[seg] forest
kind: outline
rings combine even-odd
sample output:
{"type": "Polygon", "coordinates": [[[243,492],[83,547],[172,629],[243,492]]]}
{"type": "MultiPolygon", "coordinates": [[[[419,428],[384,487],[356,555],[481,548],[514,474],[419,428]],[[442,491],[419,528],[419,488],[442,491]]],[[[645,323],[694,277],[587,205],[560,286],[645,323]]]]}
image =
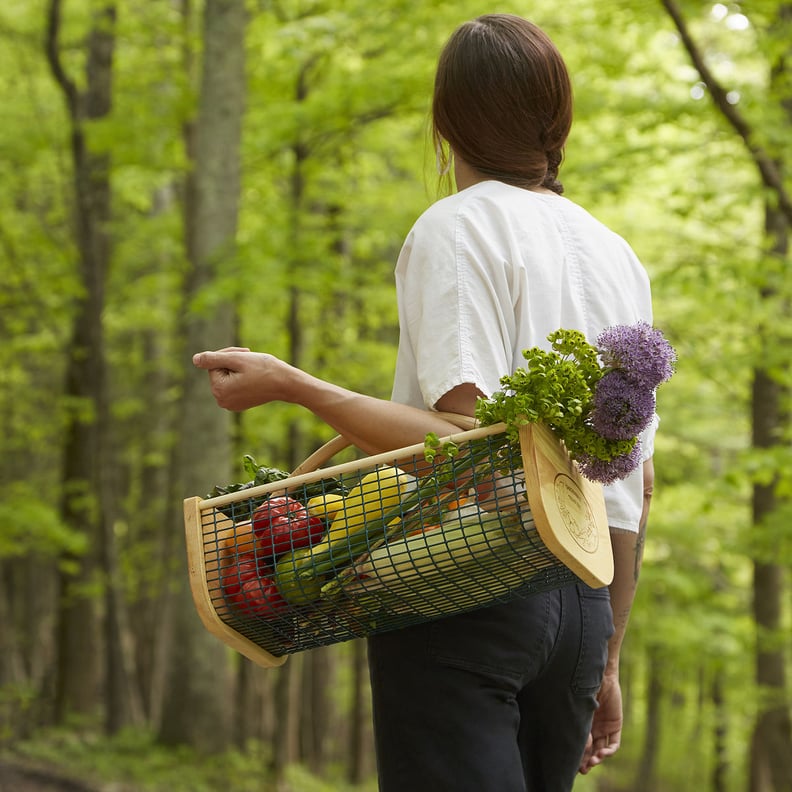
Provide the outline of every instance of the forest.
{"type": "Polygon", "coordinates": [[[433,76],[440,48],[459,22],[496,10],[524,15],[546,30],[565,56],[575,87],[575,119],[561,172],[566,194],[630,241],[652,278],[654,317],[678,354],[676,374],[659,394],[655,490],[641,578],[621,663],[625,718],[621,751],[575,784],[584,792],[792,792],[792,430],[789,399],[792,377],[792,4],[786,0],[705,3],[694,0],[506,0],[493,4],[458,0],[4,0],[0,10],[0,365],[0,787],[21,790],[372,792],[376,789],[365,642],[357,639],[296,654],[278,668],[260,668],[210,635],[198,619],[188,584],[182,500],[243,478],[242,457],[291,471],[334,434],[304,409],[277,403],[236,414],[217,408],[193,353],[238,345],[270,353],[354,391],[389,398],[398,339],[393,272],[401,242],[420,213],[442,194],[428,120],[433,76]]]}

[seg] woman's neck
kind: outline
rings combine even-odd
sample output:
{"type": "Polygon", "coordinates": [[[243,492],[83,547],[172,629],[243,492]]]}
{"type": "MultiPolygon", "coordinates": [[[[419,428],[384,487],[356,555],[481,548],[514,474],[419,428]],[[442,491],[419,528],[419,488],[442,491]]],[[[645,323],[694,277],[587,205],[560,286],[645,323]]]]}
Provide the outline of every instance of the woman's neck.
{"type": "Polygon", "coordinates": [[[477,183],[487,180],[489,178],[454,154],[454,172],[457,191],[461,191],[477,183]]]}
{"type": "MultiPolygon", "coordinates": [[[[454,172],[457,191],[461,191],[473,185],[493,178],[482,173],[454,154],[454,172]]],[[[534,187],[524,189],[529,189],[529,191],[546,194],[556,194],[551,190],[541,185],[534,187]]]]}

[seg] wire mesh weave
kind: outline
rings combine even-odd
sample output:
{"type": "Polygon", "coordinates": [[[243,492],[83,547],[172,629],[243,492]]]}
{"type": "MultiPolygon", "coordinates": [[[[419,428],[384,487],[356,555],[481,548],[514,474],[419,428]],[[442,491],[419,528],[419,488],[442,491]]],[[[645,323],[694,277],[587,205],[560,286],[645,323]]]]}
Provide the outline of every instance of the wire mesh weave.
{"type": "Polygon", "coordinates": [[[211,607],[229,628],[275,657],[407,626],[565,585],[578,578],[550,552],[538,535],[526,497],[520,459],[501,432],[461,443],[455,456],[438,457],[427,472],[425,461],[416,477],[406,472],[415,459],[394,457],[390,464],[363,459],[350,469],[349,464],[204,501],[199,504],[203,576],[211,607]]]}

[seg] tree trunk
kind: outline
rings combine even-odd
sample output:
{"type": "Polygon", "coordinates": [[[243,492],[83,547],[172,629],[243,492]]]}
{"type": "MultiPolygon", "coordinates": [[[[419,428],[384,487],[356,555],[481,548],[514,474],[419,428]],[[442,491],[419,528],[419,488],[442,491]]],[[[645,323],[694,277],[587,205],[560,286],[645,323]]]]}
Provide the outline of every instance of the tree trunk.
{"type": "MultiPolygon", "coordinates": [[[[64,69],[60,54],[61,0],[49,0],[46,53],[50,70],[64,97],[69,115],[74,186],[74,226],[82,294],[76,301],[71,339],[69,343],[65,395],[74,407],[67,423],[63,455],[61,516],[67,527],[86,536],[86,554],[65,558],[60,566],[57,623],[57,655],[55,689],[55,715],[62,723],[70,712],[96,714],[99,703],[102,646],[100,640],[97,601],[86,592],[95,581],[102,555],[107,553],[112,534],[106,523],[103,471],[108,463],[104,441],[108,413],[102,319],[105,297],[105,282],[110,259],[111,242],[109,229],[111,198],[108,155],[90,152],[84,123],[106,117],[111,110],[115,7],[111,1],[97,7],[87,43],[85,87],[81,92],[64,69]]],[[[110,698],[108,712],[116,705],[117,677],[105,669],[110,698]]]]}
{"type": "MultiPolygon", "coordinates": [[[[759,543],[763,550],[754,563],[753,611],[757,632],[756,670],[760,707],[751,744],[750,792],[792,792],[792,723],[790,719],[786,673],[786,643],[778,639],[783,628],[784,566],[777,561],[774,514],[783,503],[777,491],[778,477],[769,483],[755,483],[753,493],[753,529],[764,537],[759,543]]],[[[789,422],[789,389],[763,360],[773,361],[778,341],[777,326],[759,327],[762,363],[754,372],[752,403],[753,447],[766,450],[782,447],[789,422]]],[[[792,18],[792,4],[783,4],[779,9],[776,24],[781,40],[786,42],[786,58],[780,57],[771,69],[771,89],[777,92],[788,119],[792,123],[792,91],[789,84],[790,72],[786,66],[792,54],[788,33],[792,18]]],[[[773,200],[766,205],[765,224],[770,256],[776,259],[784,272],[788,272],[789,238],[792,221],[773,200]]],[[[782,314],[779,318],[787,325],[790,320],[789,294],[779,295],[779,288],[768,274],[768,280],[761,288],[761,298],[768,303],[781,297],[782,314]]],[[[783,173],[785,163],[775,159],[776,168],[783,173]]]]}
{"type": "Polygon", "coordinates": [[[367,656],[367,645],[365,640],[355,640],[353,644],[353,676],[352,709],[350,721],[347,775],[349,782],[355,785],[362,784],[371,768],[368,759],[371,752],[370,728],[369,683],[367,656]]]}
{"type": "MultiPolygon", "coordinates": [[[[756,681],[759,688],[759,710],[751,745],[751,792],[792,792],[792,730],[786,699],[786,685],[784,644],[776,639],[782,627],[783,567],[779,564],[759,559],[754,562],[753,597],[753,611],[757,632],[756,665],[756,681]]],[[[754,447],[768,448],[775,444],[779,426],[779,413],[780,385],[760,369],[755,375],[753,404],[754,426],[754,447]]],[[[768,525],[767,520],[777,508],[773,485],[756,484],[754,488],[754,530],[762,533],[772,530],[772,522],[768,525]]]]}
{"type": "Polygon", "coordinates": [[[103,606],[104,687],[103,692],[105,733],[115,735],[128,725],[140,725],[143,721],[143,701],[138,679],[130,616],[115,529],[117,522],[123,516],[122,468],[119,463],[118,444],[113,442],[115,425],[110,415],[109,405],[111,396],[108,392],[99,426],[102,465],[99,483],[102,520],[102,537],[100,557],[103,580],[103,606]]]}
{"type": "Polygon", "coordinates": [[[332,704],[329,692],[332,688],[334,673],[333,662],[334,654],[331,647],[319,647],[307,653],[303,667],[302,708],[302,760],[316,776],[321,776],[327,764],[332,720],[332,704]]]}
{"type": "MultiPolygon", "coordinates": [[[[304,166],[310,152],[308,147],[298,140],[291,145],[293,159],[290,182],[290,236],[293,255],[289,263],[289,275],[290,281],[287,325],[289,336],[289,362],[299,368],[303,367],[304,339],[302,305],[302,276],[303,260],[301,251],[302,235],[302,218],[305,187],[304,166]]],[[[280,726],[274,734],[273,753],[273,769],[276,779],[281,783],[286,766],[299,756],[300,734],[300,711],[301,675],[293,669],[295,658],[291,658],[281,669],[276,682],[276,716],[280,726]]],[[[287,466],[292,470],[306,457],[304,432],[298,422],[291,422],[287,428],[286,443],[287,466]]],[[[295,102],[304,102],[308,95],[307,77],[310,69],[310,62],[302,68],[295,87],[295,102]]]]}
{"type": "Polygon", "coordinates": [[[648,685],[646,707],[647,714],[643,748],[634,786],[644,792],[652,792],[656,787],[656,768],[662,731],[661,722],[661,711],[663,692],[661,673],[662,664],[656,648],[650,647],[647,654],[647,665],[648,685]]]}
{"type": "MultiPolygon", "coordinates": [[[[185,238],[189,270],[185,285],[184,372],[181,421],[173,459],[173,530],[182,524],[181,499],[207,493],[216,482],[229,480],[231,473],[231,419],[212,399],[204,374],[193,369],[190,359],[194,352],[228,346],[235,334],[235,313],[227,301],[213,306],[211,316],[197,313],[195,299],[212,287],[220,262],[233,253],[237,222],[240,185],[240,147],[245,95],[245,4],[232,0],[207,0],[204,11],[202,75],[198,115],[193,126],[187,130],[187,147],[193,167],[187,179],[185,198],[185,238]]],[[[230,693],[231,678],[226,648],[205,630],[197,616],[189,591],[183,543],[174,565],[170,625],[171,649],[160,737],[167,744],[187,743],[208,750],[224,748],[229,743],[230,693]]]]}
{"type": "Polygon", "coordinates": [[[253,738],[256,732],[256,725],[254,721],[257,699],[255,688],[255,665],[239,654],[235,659],[236,665],[234,700],[234,714],[232,726],[232,741],[238,750],[244,751],[248,740],[253,738]]]}
{"type": "Polygon", "coordinates": [[[720,668],[715,671],[711,687],[711,696],[714,713],[713,746],[714,759],[712,775],[712,792],[728,792],[729,786],[728,781],[730,767],[728,741],[728,709],[724,694],[724,674],[720,668]]]}
{"type": "Polygon", "coordinates": [[[274,690],[276,718],[276,729],[274,734],[272,770],[277,787],[283,786],[286,768],[299,759],[299,718],[302,674],[301,669],[305,657],[304,653],[292,656],[277,670],[278,678],[274,690]]]}
{"type": "Polygon", "coordinates": [[[163,526],[171,526],[172,505],[166,495],[168,491],[168,468],[160,460],[167,457],[168,438],[172,432],[175,417],[169,395],[175,387],[164,357],[170,353],[159,332],[146,331],[140,339],[145,371],[140,394],[148,406],[145,428],[140,432],[138,461],[139,467],[131,474],[140,482],[131,486],[137,497],[126,499],[130,502],[128,524],[135,527],[135,533],[130,542],[150,548],[145,560],[148,586],[142,589],[130,610],[131,631],[134,637],[134,664],[144,717],[148,724],[157,724],[161,722],[165,666],[169,650],[166,613],[168,606],[167,590],[172,574],[170,560],[181,537],[174,530],[163,530],[163,526]]]}
{"type": "MultiPolygon", "coordinates": [[[[763,280],[758,297],[769,307],[779,302],[781,308],[774,320],[757,327],[758,348],[751,401],[752,447],[761,452],[781,447],[789,423],[788,390],[782,383],[789,372],[789,358],[778,360],[778,326],[788,326],[790,316],[789,295],[778,288],[788,281],[788,239],[792,221],[792,202],[784,181],[785,164],[779,152],[769,151],[738,108],[728,101],[728,94],[708,67],[701,51],[693,40],[674,0],[660,0],[678,29],[682,41],[718,109],[743,141],[755,164],[759,178],[768,195],[765,212],[765,226],[768,254],[776,263],[761,270],[763,280]],[[776,271],[782,273],[782,281],[774,280],[776,271]]],[[[779,477],[756,483],[753,488],[753,528],[759,553],[754,560],[753,613],[757,631],[756,676],[759,692],[757,721],[751,743],[750,792],[792,792],[792,729],[787,701],[788,695],[785,673],[785,644],[777,638],[782,625],[782,605],[784,598],[784,572],[774,548],[774,516],[782,504],[777,489],[779,477]]],[[[784,128],[762,136],[767,140],[788,140],[792,114],[792,100],[788,64],[792,55],[789,32],[792,21],[792,3],[780,3],[767,31],[770,78],[769,102],[777,101],[785,117],[784,128]]]]}

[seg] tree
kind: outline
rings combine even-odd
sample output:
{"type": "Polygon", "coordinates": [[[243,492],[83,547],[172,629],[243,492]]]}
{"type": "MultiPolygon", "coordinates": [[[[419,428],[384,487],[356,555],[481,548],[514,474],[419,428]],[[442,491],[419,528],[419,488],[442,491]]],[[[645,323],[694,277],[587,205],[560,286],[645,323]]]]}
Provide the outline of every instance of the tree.
{"type": "MultiPolygon", "coordinates": [[[[234,0],[207,0],[204,10],[201,82],[197,117],[186,133],[187,150],[192,164],[185,189],[185,239],[189,269],[185,282],[184,379],[181,399],[182,409],[173,462],[173,501],[210,490],[213,482],[230,479],[231,433],[230,415],[217,409],[203,377],[191,369],[190,356],[197,351],[225,346],[235,336],[236,314],[228,300],[214,300],[217,273],[233,255],[237,221],[240,184],[239,151],[245,102],[245,43],[246,13],[244,5],[234,0]]],[[[192,606],[182,557],[175,567],[169,675],[160,736],[165,743],[186,743],[216,750],[229,742],[229,661],[223,647],[204,631],[192,606]]],[[[174,514],[172,525],[181,524],[181,514],[174,514]]]]}
{"type": "Polygon", "coordinates": [[[754,280],[761,306],[759,323],[755,326],[756,341],[751,401],[752,447],[765,458],[761,471],[753,480],[752,507],[756,551],[753,567],[753,611],[757,634],[755,675],[760,694],[757,719],[751,744],[750,792],[780,792],[792,789],[792,724],[787,700],[786,659],[783,645],[777,638],[782,627],[785,562],[779,558],[777,532],[782,529],[777,518],[784,500],[779,487],[786,475],[773,460],[773,452],[788,443],[790,409],[789,404],[790,361],[788,331],[791,295],[787,276],[779,277],[788,267],[789,237],[792,226],[792,202],[784,181],[785,165],[783,146],[775,142],[788,139],[792,120],[792,77],[788,65],[792,52],[792,5],[785,2],[766,5],[762,34],[767,54],[767,100],[778,105],[776,121],[785,132],[755,129],[715,76],[674,0],[662,0],[676,27],[682,42],[719,112],[737,133],[749,151],[766,192],[765,209],[766,256],[754,280]]]}
{"type": "MultiPolygon", "coordinates": [[[[74,237],[78,255],[82,292],[76,301],[66,378],[65,393],[75,406],[69,420],[63,457],[61,514],[65,524],[89,537],[86,555],[69,559],[71,565],[61,567],[58,631],[58,672],[55,701],[58,716],[62,721],[70,711],[93,713],[99,700],[97,664],[100,656],[94,649],[98,646],[96,602],[80,588],[90,586],[97,571],[99,548],[105,561],[111,557],[113,540],[106,512],[106,490],[108,410],[105,371],[105,350],[102,320],[105,298],[105,285],[111,252],[110,221],[111,197],[108,154],[91,146],[89,139],[89,124],[111,113],[115,10],[115,2],[106,2],[97,7],[86,43],[85,88],[79,89],[76,80],[65,71],[60,50],[62,0],[49,0],[46,53],[52,75],[64,96],[70,124],[74,199],[74,237]]],[[[107,670],[110,718],[115,720],[120,683],[113,663],[107,670]]],[[[116,633],[117,602],[112,584],[106,587],[106,623],[108,631],[116,633]]]]}

